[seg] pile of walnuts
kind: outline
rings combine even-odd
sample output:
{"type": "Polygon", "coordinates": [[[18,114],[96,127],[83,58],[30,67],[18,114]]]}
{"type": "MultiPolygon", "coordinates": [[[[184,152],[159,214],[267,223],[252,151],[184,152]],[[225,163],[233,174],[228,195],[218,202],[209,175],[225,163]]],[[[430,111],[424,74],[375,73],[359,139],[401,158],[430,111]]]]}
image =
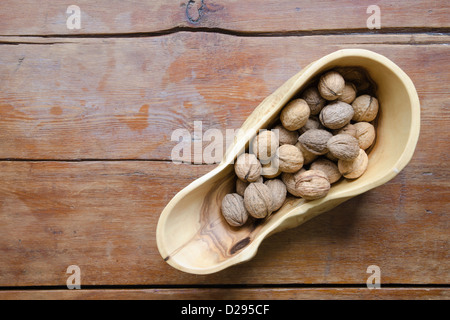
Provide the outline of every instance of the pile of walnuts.
{"type": "Polygon", "coordinates": [[[285,201],[288,193],[295,197],[300,197],[306,200],[315,200],[326,196],[331,186],[342,178],[353,179],[359,178],[365,171],[368,165],[367,149],[372,145],[375,139],[375,128],[373,123],[377,116],[379,107],[378,100],[372,95],[367,93],[370,86],[369,80],[362,71],[356,68],[338,68],[325,73],[313,84],[302,92],[299,98],[295,98],[285,105],[280,114],[280,121],[272,129],[260,132],[250,143],[249,152],[239,155],[234,165],[237,178],[235,193],[227,194],[223,199],[221,209],[225,220],[232,226],[236,227],[244,225],[250,216],[256,219],[266,218],[281,207],[285,201]]]}

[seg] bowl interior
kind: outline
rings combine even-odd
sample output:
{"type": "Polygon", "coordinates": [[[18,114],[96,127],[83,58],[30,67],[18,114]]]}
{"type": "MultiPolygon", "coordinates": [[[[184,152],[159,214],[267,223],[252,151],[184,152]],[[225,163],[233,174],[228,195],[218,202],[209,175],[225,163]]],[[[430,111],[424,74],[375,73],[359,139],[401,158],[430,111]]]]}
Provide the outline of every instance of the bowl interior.
{"type": "MultiPolygon", "coordinates": [[[[412,155],[415,144],[410,142],[417,136],[418,126],[418,102],[414,88],[408,77],[395,65],[384,57],[359,52],[354,54],[337,55],[327,60],[321,59],[321,63],[309,65],[307,78],[311,79],[324,72],[335,67],[356,66],[363,67],[377,86],[376,95],[380,104],[377,126],[377,136],[376,141],[369,154],[369,167],[361,178],[352,181],[344,179],[333,185],[328,195],[322,199],[307,202],[290,196],[281,209],[265,220],[250,220],[241,228],[230,227],[223,218],[220,211],[222,198],[228,193],[233,192],[235,183],[234,169],[232,164],[224,164],[203,178],[201,183],[191,185],[188,192],[180,192],[175,201],[171,202],[165,210],[170,211],[158,231],[158,246],[163,257],[169,264],[183,271],[194,273],[208,273],[220,270],[228,266],[248,259],[254,255],[260,242],[268,235],[280,229],[284,221],[292,221],[295,216],[320,206],[316,212],[327,211],[344,200],[382,184],[394,177],[406,164],[412,155]]],[[[295,96],[308,86],[308,80],[304,79],[299,82],[289,99],[295,96]]],[[[271,114],[271,121],[277,117],[283,105],[275,107],[271,114]]],[[[292,226],[299,224],[299,220],[295,220],[292,226]]]]}

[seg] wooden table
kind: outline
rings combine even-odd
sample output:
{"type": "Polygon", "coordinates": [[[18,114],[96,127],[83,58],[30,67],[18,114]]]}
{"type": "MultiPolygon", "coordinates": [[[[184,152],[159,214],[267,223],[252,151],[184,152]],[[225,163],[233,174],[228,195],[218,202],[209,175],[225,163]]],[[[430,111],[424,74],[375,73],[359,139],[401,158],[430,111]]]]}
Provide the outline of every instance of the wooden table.
{"type": "Polygon", "coordinates": [[[130,299],[450,299],[449,218],[449,160],[450,7],[448,1],[375,1],[380,10],[381,29],[367,29],[375,11],[366,11],[373,1],[309,1],[291,0],[269,1],[245,0],[94,1],[76,0],[70,2],[80,8],[80,29],[68,29],[76,24],[77,12],[53,1],[22,1],[4,0],[0,7],[0,299],[130,299]],[[210,171],[216,165],[171,163],[171,151],[178,142],[171,139],[173,131],[182,128],[194,133],[194,121],[202,121],[202,129],[237,129],[258,104],[285,81],[312,61],[341,48],[365,48],[384,55],[399,65],[415,83],[421,102],[421,134],[413,159],[399,175],[388,183],[353,199],[299,227],[276,234],[265,240],[253,260],[215,274],[199,276],[180,272],[163,261],[156,248],[155,231],[160,212],[174,195],[192,181],[210,171]],[[366,285],[370,265],[379,266],[381,274],[381,289],[369,290],[366,285]],[[81,273],[81,290],[67,290],[70,265],[77,265],[81,273]]]}

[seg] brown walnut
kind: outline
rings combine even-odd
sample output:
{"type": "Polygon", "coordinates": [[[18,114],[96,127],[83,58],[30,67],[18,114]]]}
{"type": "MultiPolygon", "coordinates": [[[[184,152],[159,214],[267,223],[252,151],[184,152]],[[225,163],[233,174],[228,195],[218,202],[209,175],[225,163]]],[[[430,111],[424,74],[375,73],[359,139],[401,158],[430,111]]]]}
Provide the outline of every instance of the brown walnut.
{"type": "Polygon", "coordinates": [[[320,77],[318,86],[318,90],[321,96],[325,99],[330,101],[338,99],[342,95],[345,85],[345,81],[343,77],[339,73],[335,71],[329,71],[320,77]]]}
{"type": "Polygon", "coordinates": [[[302,99],[305,100],[310,108],[310,114],[313,115],[318,115],[326,103],[326,101],[320,94],[317,88],[318,87],[310,87],[305,90],[301,96],[302,99]]]}
{"type": "Polygon", "coordinates": [[[297,131],[290,131],[285,128],[281,125],[277,125],[271,130],[278,130],[279,136],[279,144],[280,146],[286,144],[294,145],[297,141],[299,134],[297,131]]]}
{"type": "Polygon", "coordinates": [[[342,95],[338,98],[338,100],[346,103],[351,104],[354,100],[356,97],[357,92],[356,88],[354,84],[346,81],[342,95]]]}
{"type": "Polygon", "coordinates": [[[339,170],[344,177],[350,179],[355,179],[360,177],[366,170],[368,166],[368,157],[364,150],[360,149],[358,157],[354,159],[349,161],[341,160],[338,161],[338,166],[339,170]]]}
{"type": "Polygon", "coordinates": [[[355,137],[357,138],[359,143],[359,147],[364,150],[368,149],[373,143],[375,139],[376,134],[375,129],[373,125],[367,122],[358,122],[354,124],[355,130],[356,128],[356,133],[355,137]]]}
{"type": "Polygon", "coordinates": [[[299,175],[296,183],[295,188],[297,192],[300,196],[306,200],[313,200],[325,197],[330,189],[330,183],[327,176],[324,172],[317,170],[307,170],[299,175]]]}
{"type": "Polygon", "coordinates": [[[313,170],[319,170],[323,172],[327,175],[330,184],[332,184],[338,181],[342,176],[342,175],[339,171],[337,164],[333,162],[330,160],[324,158],[320,158],[315,161],[310,165],[310,169],[313,170]]]}
{"type": "Polygon", "coordinates": [[[366,94],[358,97],[353,101],[352,106],[354,110],[354,114],[351,120],[359,122],[364,121],[368,122],[373,121],[376,117],[378,113],[379,105],[378,100],[374,97],[366,94]]]}
{"type": "Polygon", "coordinates": [[[298,140],[302,145],[305,149],[314,154],[318,155],[322,155],[328,153],[327,144],[328,140],[332,137],[331,133],[325,130],[321,129],[312,129],[307,131],[300,136],[298,140]]]}
{"type": "Polygon", "coordinates": [[[358,156],[359,152],[359,145],[358,140],[354,137],[348,134],[337,134],[328,140],[327,147],[331,154],[338,159],[347,160],[353,160],[358,156]]]}
{"type": "Polygon", "coordinates": [[[308,105],[305,100],[301,99],[296,99],[289,102],[282,110],[280,116],[280,120],[282,124],[287,130],[294,131],[299,129],[305,125],[310,115],[310,109],[308,105]]]}
{"type": "Polygon", "coordinates": [[[272,194],[270,190],[266,185],[262,183],[257,182],[255,183],[251,183],[246,189],[244,195],[244,204],[249,214],[255,218],[259,219],[264,218],[272,213],[273,209],[273,203],[272,194]]]}
{"type": "Polygon", "coordinates": [[[292,145],[284,145],[279,147],[276,153],[276,157],[278,161],[279,168],[281,172],[287,172],[292,173],[297,171],[301,169],[303,165],[303,161],[304,161],[302,152],[296,147],[292,145]]]}
{"type": "Polygon", "coordinates": [[[222,214],[228,224],[235,227],[242,226],[247,220],[249,215],[244,205],[244,198],[236,193],[231,193],[233,194],[228,194],[223,198],[221,208],[222,214]]]}
{"type": "Polygon", "coordinates": [[[272,210],[272,211],[276,211],[277,210],[283,205],[286,198],[287,192],[286,185],[279,179],[272,179],[267,181],[263,183],[269,188],[272,194],[273,205],[272,210]]]}
{"type": "Polygon", "coordinates": [[[261,173],[261,168],[262,170],[261,164],[254,154],[244,153],[237,158],[234,166],[236,175],[240,179],[245,182],[253,182],[257,181],[260,177],[261,173]]]}
{"type": "Polygon", "coordinates": [[[336,101],[329,104],[325,107],[322,110],[319,117],[321,124],[330,129],[339,129],[343,127],[349,123],[354,115],[354,111],[351,105],[341,101],[336,101]]]}

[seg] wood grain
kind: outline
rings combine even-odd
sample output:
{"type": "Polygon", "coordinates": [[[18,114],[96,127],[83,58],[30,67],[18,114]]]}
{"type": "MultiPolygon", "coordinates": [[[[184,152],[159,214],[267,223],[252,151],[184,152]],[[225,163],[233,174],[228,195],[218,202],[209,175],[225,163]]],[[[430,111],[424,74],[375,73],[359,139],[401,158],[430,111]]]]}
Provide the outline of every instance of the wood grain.
{"type": "MultiPolygon", "coordinates": [[[[124,34],[155,33],[180,28],[211,29],[215,31],[246,33],[294,33],[300,31],[312,32],[335,30],[356,30],[368,31],[366,22],[373,12],[367,13],[368,6],[375,4],[371,1],[343,0],[337,6],[335,1],[329,0],[314,1],[296,0],[267,1],[249,0],[245,1],[225,0],[210,0],[130,1],[112,1],[104,0],[98,1],[78,0],[74,3],[81,9],[81,30],[69,30],[65,24],[71,13],[65,13],[69,4],[48,2],[20,1],[7,0],[2,2],[0,13],[0,35],[46,35],[124,34]]],[[[425,28],[430,29],[435,28],[450,27],[448,17],[450,10],[445,0],[433,1],[414,1],[414,5],[407,1],[394,1],[382,0],[375,3],[380,7],[381,19],[381,32],[392,29],[425,28]]]]}
{"type": "Polygon", "coordinates": [[[425,168],[417,159],[389,183],[355,198],[297,228],[274,235],[264,241],[255,258],[248,262],[208,276],[195,276],[181,272],[169,266],[159,255],[155,240],[156,224],[162,209],[174,195],[191,181],[209,171],[212,166],[175,165],[169,162],[143,161],[97,161],[69,162],[1,161],[0,210],[1,223],[0,228],[0,286],[23,286],[66,285],[68,265],[77,265],[81,268],[81,285],[256,284],[325,284],[364,284],[368,277],[367,266],[375,264],[381,268],[381,284],[434,284],[449,283],[448,226],[447,212],[449,196],[448,185],[448,169],[432,166],[425,168]]]}
{"type": "Polygon", "coordinates": [[[450,296],[450,289],[446,288],[383,288],[375,290],[370,290],[366,288],[185,288],[169,289],[165,288],[149,289],[100,289],[78,290],[22,290],[0,291],[0,300],[15,300],[19,299],[28,300],[71,300],[75,299],[86,300],[248,300],[319,300],[323,299],[330,300],[365,300],[369,299],[384,300],[448,300],[450,296]]]}
{"type": "MultiPolygon", "coordinates": [[[[0,159],[132,159],[171,160],[171,150],[179,143],[179,136],[171,137],[176,129],[186,130],[191,136],[189,142],[198,140],[209,129],[219,129],[225,137],[226,129],[238,129],[247,117],[260,102],[300,69],[315,60],[338,49],[356,47],[369,49],[382,54],[399,64],[412,79],[416,86],[423,106],[423,123],[439,130],[446,127],[447,118],[442,116],[448,108],[447,91],[441,84],[450,82],[450,74],[444,66],[449,64],[448,45],[450,37],[445,35],[379,35],[288,37],[238,37],[220,34],[182,32],[161,37],[112,39],[61,39],[27,38],[27,45],[22,38],[0,38],[9,43],[0,46],[0,85],[2,89],[0,104],[0,159]],[[203,121],[199,135],[194,131],[194,121],[203,121]]],[[[424,136],[432,134],[431,140],[443,137],[424,130],[424,136]]]]}

